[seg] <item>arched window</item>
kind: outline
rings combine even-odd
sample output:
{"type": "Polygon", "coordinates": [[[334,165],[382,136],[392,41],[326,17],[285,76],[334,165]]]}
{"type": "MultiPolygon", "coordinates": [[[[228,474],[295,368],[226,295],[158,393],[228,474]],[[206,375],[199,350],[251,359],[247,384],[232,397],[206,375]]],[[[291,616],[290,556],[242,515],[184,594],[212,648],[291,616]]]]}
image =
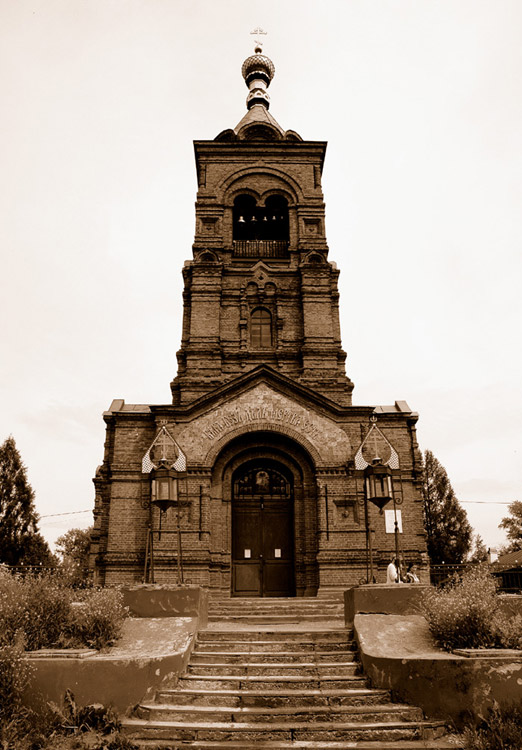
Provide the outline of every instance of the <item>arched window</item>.
{"type": "Polygon", "coordinates": [[[233,239],[241,241],[248,240],[255,240],[259,234],[257,229],[258,223],[256,201],[251,195],[240,195],[235,198],[233,212],[233,239]]]}
{"type": "Polygon", "coordinates": [[[250,332],[251,344],[253,348],[270,348],[272,345],[272,326],[271,315],[269,311],[263,308],[258,308],[252,311],[250,332]]]}

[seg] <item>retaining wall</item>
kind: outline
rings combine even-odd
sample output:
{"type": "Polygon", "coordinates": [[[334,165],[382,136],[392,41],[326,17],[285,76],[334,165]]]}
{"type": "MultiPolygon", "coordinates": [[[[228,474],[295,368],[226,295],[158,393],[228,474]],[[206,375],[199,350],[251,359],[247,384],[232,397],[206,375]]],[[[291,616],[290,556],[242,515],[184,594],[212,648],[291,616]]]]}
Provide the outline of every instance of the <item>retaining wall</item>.
{"type": "Polygon", "coordinates": [[[28,656],[32,672],[30,682],[24,697],[25,704],[36,711],[45,710],[47,703],[51,701],[61,706],[66,689],[71,690],[78,706],[96,703],[114,707],[120,714],[125,713],[145,697],[152,697],[157,689],[167,684],[175,684],[178,676],[184,672],[195,642],[198,629],[207,623],[207,592],[196,587],[148,586],[129,586],[124,592],[124,601],[134,616],[125,621],[122,637],[115,646],[104,653],[86,650],[40,651],[28,656]]]}
{"type": "MultiPolygon", "coordinates": [[[[456,653],[447,653],[436,646],[425,619],[418,612],[419,599],[422,595],[421,586],[396,585],[392,586],[363,586],[345,593],[345,615],[347,623],[352,623],[359,646],[362,665],[373,686],[391,690],[395,699],[422,707],[428,717],[450,719],[460,728],[468,720],[477,721],[495,704],[503,708],[522,704],[522,650],[467,650],[456,653]]],[[[509,598],[509,602],[502,602],[500,606],[512,612],[520,611],[522,599],[509,598]]]]}

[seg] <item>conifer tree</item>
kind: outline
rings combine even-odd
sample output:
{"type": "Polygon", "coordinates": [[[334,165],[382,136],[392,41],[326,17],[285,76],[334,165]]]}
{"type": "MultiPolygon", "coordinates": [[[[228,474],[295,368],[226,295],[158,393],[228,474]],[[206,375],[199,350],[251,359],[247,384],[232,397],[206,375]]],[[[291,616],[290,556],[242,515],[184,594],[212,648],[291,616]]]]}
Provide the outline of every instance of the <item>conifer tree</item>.
{"type": "Polygon", "coordinates": [[[426,450],[424,454],[423,475],[423,488],[424,516],[427,535],[428,553],[432,564],[451,563],[456,564],[464,562],[471,548],[472,538],[472,529],[468,521],[466,513],[460,505],[452,487],[446,471],[442,465],[435,457],[431,451],[426,450]]]}
{"type": "Polygon", "coordinates": [[[34,493],[28,480],[26,468],[16,447],[14,438],[10,435],[0,447],[0,562],[11,565],[16,565],[22,563],[34,564],[36,551],[39,550],[40,558],[38,562],[47,563],[47,559],[51,554],[45,541],[38,532],[37,525],[37,517],[34,505],[34,493]]]}

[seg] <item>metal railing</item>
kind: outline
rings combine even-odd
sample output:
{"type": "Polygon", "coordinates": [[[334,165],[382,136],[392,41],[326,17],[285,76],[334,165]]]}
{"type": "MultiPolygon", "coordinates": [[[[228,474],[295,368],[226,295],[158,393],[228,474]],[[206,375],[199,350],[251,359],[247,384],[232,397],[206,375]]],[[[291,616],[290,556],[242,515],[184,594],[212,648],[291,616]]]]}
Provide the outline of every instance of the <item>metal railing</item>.
{"type": "MultiPolygon", "coordinates": [[[[467,570],[477,564],[475,563],[465,563],[463,564],[442,564],[430,566],[430,582],[433,586],[442,587],[447,584],[453,579],[455,575],[460,576],[467,570]]],[[[498,584],[498,591],[501,593],[522,593],[522,570],[516,570],[498,571],[490,566],[490,572],[497,578],[498,584]]]]}
{"type": "Polygon", "coordinates": [[[289,257],[288,247],[290,242],[284,240],[233,240],[233,255],[236,257],[259,257],[282,258],[289,257]]]}
{"type": "Polygon", "coordinates": [[[451,581],[455,575],[461,575],[469,568],[473,565],[469,563],[462,564],[448,564],[430,565],[430,583],[434,586],[443,586],[451,581]]]}

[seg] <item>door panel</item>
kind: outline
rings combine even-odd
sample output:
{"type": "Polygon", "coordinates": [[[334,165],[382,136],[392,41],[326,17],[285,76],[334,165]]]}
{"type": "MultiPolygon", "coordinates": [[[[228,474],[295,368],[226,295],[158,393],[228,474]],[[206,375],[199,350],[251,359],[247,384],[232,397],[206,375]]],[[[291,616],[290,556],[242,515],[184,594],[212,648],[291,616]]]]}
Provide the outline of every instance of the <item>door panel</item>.
{"type": "Polygon", "coordinates": [[[237,471],[234,478],[232,512],[232,594],[238,596],[295,596],[293,545],[293,501],[292,484],[289,478],[276,467],[275,462],[257,462],[237,471]]]}
{"type": "Polygon", "coordinates": [[[261,596],[261,580],[258,562],[250,563],[236,561],[233,566],[233,591],[236,596],[252,596],[254,597],[261,596]]]}

